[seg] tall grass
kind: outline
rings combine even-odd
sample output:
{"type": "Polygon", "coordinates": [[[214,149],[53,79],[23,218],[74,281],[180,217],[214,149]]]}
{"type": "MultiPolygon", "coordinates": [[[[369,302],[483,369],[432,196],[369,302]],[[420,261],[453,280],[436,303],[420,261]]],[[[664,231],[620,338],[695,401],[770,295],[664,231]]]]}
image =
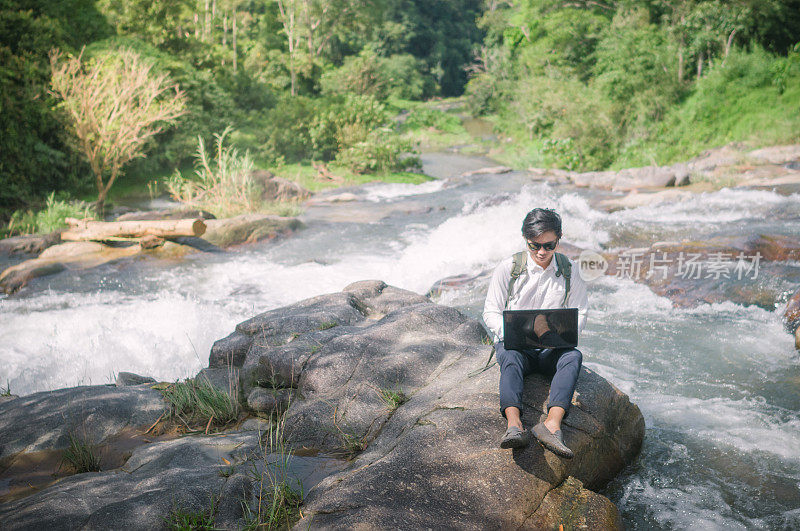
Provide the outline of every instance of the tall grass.
{"type": "Polygon", "coordinates": [[[13,213],[7,226],[4,231],[6,235],[44,233],[49,233],[67,226],[64,220],[69,217],[80,219],[93,217],[94,213],[88,204],[78,201],[68,201],[62,198],[56,200],[56,192],[51,192],[46,199],[45,208],[35,212],[31,210],[24,211],[18,210],[13,213]]]}
{"type": "Polygon", "coordinates": [[[177,382],[162,389],[162,393],[169,405],[168,419],[181,423],[185,428],[191,431],[207,429],[212,425],[219,427],[223,427],[233,422],[238,418],[240,407],[235,393],[230,394],[216,388],[206,381],[187,380],[183,382],[177,382]]]}
{"type": "Polygon", "coordinates": [[[210,158],[202,138],[198,136],[198,148],[196,154],[196,170],[194,179],[186,179],[178,171],[167,180],[166,187],[175,200],[209,211],[219,217],[228,217],[259,210],[262,205],[260,188],[254,181],[251,176],[255,166],[249,152],[242,154],[235,148],[224,145],[225,137],[233,130],[229,127],[220,134],[214,134],[216,153],[210,158]]]}
{"type": "Polygon", "coordinates": [[[100,471],[100,458],[94,446],[84,439],[77,436],[73,433],[69,433],[69,446],[63,451],[61,464],[70,466],[76,473],[95,472],[100,471]]]}

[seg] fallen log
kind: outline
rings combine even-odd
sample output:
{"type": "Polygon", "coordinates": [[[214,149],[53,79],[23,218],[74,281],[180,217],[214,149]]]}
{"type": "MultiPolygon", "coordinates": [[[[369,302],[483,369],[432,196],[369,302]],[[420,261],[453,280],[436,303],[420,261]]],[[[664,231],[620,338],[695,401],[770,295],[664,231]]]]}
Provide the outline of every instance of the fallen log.
{"type": "Polygon", "coordinates": [[[205,233],[206,225],[202,219],[160,220],[150,220],[106,222],[66,218],[66,223],[71,227],[61,234],[61,240],[66,241],[79,241],[106,240],[120,238],[140,238],[146,236],[154,236],[159,238],[185,236],[200,236],[205,233]]]}

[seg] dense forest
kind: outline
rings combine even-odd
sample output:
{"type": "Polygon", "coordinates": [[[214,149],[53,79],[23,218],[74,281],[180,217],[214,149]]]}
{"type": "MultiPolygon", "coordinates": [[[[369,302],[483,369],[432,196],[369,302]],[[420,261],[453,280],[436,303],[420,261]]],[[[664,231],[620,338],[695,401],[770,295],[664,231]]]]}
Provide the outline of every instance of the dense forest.
{"type": "Polygon", "coordinates": [[[141,154],[123,167],[126,178],[167,176],[177,168],[191,168],[199,137],[211,147],[214,136],[231,127],[229,142],[264,167],[308,161],[331,162],[361,173],[405,170],[411,159],[399,155],[414,148],[398,134],[395,115],[402,110],[420,108],[408,123],[431,128],[451,123],[437,111],[414,105],[433,98],[462,97],[469,112],[491,120],[497,133],[515,141],[507,143],[506,158],[516,164],[592,169],[668,162],[687,158],[706,148],[735,140],[765,144],[797,141],[800,134],[800,0],[563,0],[128,0],[0,0],[0,217],[39,204],[54,190],[66,198],[91,194],[94,179],[52,80],[52,50],[91,64],[131,49],[185,93],[185,110],[170,128],[147,140],[141,154]]]}

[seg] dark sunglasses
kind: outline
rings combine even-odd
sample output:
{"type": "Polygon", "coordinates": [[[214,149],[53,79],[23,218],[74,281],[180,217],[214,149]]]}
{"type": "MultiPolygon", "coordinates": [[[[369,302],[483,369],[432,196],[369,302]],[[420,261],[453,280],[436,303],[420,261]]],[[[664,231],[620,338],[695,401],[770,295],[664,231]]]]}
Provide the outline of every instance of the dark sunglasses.
{"type": "Polygon", "coordinates": [[[556,249],[559,240],[554,240],[549,242],[541,243],[526,241],[529,249],[533,251],[537,251],[543,248],[547,251],[552,251],[556,249]]]}

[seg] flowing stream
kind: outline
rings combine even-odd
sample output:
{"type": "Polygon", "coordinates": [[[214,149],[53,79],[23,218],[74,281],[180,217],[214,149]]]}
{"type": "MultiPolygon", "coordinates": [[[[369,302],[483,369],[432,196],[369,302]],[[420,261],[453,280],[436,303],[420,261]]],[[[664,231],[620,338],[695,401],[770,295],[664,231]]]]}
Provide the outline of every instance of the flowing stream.
{"type": "MultiPolygon", "coordinates": [[[[640,246],[659,241],[754,233],[800,235],[800,196],[753,190],[727,190],[699,195],[689,200],[608,213],[591,206],[608,193],[536,182],[518,173],[461,177],[463,172],[496,163],[475,157],[433,153],[423,156],[424,170],[438,179],[420,185],[378,184],[352,189],[358,201],[310,206],[303,217],[309,227],[288,238],[221,254],[195,253],[177,263],[144,259],[37,279],[15,296],[0,299],[0,383],[18,395],[73,385],[111,383],[117,371],[130,371],[169,380],[191,376],[207,364],[211,343],[231,332],[235,324],[258,313],[319,294],[337,291],[356,280],[376,279],[423,294],[443,276],[481,273],[522,247],[520,224],[526,212],[535,206],[554,207],[564,216],[564,241],[592,249],[640,246]]],[[[630,395],[646,417],[647,432],[642,454],[605,492],[621,509],[626,526],[636,529],[800,528],[800,359],[781,323],[782,304],[774,311],[727,302],[690,309],[674,309],[670,301],[627,279],[604,277],[590,282],[590,314],[580,345],[586,364],[630,395]]],[[[488,280],[446,290],[437,301],[450,304],[479,319],[488,280]]],[[[749,283],[766,282],[789,294],[800,282],[800,263],[786,263],[787,278],[744,279],[749,283]]]]}

